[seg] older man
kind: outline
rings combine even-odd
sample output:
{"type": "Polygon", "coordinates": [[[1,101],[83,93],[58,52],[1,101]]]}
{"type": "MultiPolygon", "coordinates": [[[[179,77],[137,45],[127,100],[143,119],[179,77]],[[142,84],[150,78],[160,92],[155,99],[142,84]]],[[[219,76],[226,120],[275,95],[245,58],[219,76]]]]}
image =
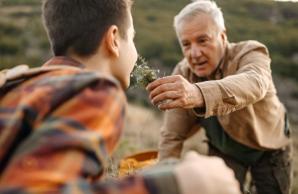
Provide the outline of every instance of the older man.
{"type": "Polygon", "coordinates": [[[167,110],[161,136],[159,158],[163,159],[171,157],[179,157],[185,140],[196,131],[195,125],[205,128],[209,143],[209,155],[214,155],[223,158],[234,171],[238,180],[242,186],[247,172],[249,168],[259,194],[286,194],[290,193],[291,171],[290,142],[285,109],[276,94],[276,90],[271,76],[270,59],[267,48],[262,44],[256,41],[245,41],[237,43],[228,43],[223,16],[221,11],[213,1],[196,1],[186,6],[175,18],[174,25],[184,56],[183,60],[176,66],[172,76],[161,78],[150,84],[146,87],[150,92],[150,100],[162,110],[167,110]]]}

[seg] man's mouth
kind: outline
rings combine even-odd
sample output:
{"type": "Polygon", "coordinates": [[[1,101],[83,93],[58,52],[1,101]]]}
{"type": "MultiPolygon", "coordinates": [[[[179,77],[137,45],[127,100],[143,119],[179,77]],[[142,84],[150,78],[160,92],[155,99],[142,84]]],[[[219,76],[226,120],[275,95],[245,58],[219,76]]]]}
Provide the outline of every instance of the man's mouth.
{"type": "Polygon", "coordinates": [[[204,61],[200,62],[196,62],[192,64],[195,66],[202,66],[206,64],[207,62],[208,61],[204,61]]]}

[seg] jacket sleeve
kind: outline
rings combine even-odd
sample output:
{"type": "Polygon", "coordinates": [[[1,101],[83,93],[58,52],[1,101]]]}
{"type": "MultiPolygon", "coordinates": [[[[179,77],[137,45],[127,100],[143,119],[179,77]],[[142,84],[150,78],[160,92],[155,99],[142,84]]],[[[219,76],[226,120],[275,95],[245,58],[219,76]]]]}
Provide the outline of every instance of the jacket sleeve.
{"type": "Polygon", "coordinates": [[[163,160],[167,158],[180,158],[183,147],[184,141],[195,133],[199,129],[196,125],[196,121],[195,116],[191,114],[189,110],[181,109],[175,109],[171,110],[166,110],[165,116],[164,123],[162,127],[159,145],[159,160],[163,160]]]}
{"type": "Polygon", "coordinates": [[[261,46],[258,46],[253,49],[241,54],[239,58],[238,67],[239,67],[236,73],[233,75],[228,76],[220,80],[208,81],[197,83],[196,84],[200,89],[203,95],[205,102],[205,112],[198,114],[202,116],[209,117],[215,115],[225,115],[240,109],[250,104],[252,104],[264,98],[267,93],[269,89],[272,78],[271,75],[270,63],[271,61],[268,55],[268,52],[266,48],[261,46]]]}
{"type": "MultiPolygon", "coordinates": [[[[158,181],[158,177],[168,177],[168,180],[175,181],[174,176],[170,171],[165,172],[161,175],[155,176],[144,176],[138,175],[115,181],[99,181],[106,167],[106,161],[113,150],[120,136],[123,125],[125,103],[126,105],[124,94],[118,89],[112,88],[103,92],[95,87],[90,87],[82,91],[74,97],[66,101],[41,121],[35,123],[34,131],[19,147],[14,154],[5,170],[1,175],[0,184],[0,192],[9,193],[95,193],[103,194],[112,193],[126,194],[131,193],[139,194],[156,193],[157,190],[164,194],[167,188],[158,181]]],[[[172,185],[176,185],[176,183],[168,183],[172,185]]]]}
{"type": "MultiPolygon", "coordinates": [[[[161,129],[161,134],[159,144],[159,160],[163,160],[167,158],[180,158],[181,153],[183,148],[183,144],[185,140],[197,132],[199,128],[196,121],[196,117],[191,110],[183,109],[172,109],[166,111],[163,125],[161,129]]],[[[181,75],[187,77],[185,70],[183,65],[178,64],[172,73],[175,75],[181,75]]],[[[180,62],[185,64],[185,61],[180,62]]]]}

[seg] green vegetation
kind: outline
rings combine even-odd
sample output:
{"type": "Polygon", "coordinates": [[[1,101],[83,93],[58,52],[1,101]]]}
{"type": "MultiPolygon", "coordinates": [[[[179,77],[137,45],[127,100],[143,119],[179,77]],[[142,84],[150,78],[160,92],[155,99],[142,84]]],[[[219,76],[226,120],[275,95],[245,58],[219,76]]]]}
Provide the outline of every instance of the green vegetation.
{"type": "MultiPolygon", "coordinates": [[[[226,21],[228,35],[231,42],[251,39],[256,39],[266,44],[269,48],[273,61],[272,60],[273,73],[298,80],[298,8],[298,3],[291,3],[277,2],[269,0],[264,1],[258,0],[217,0],[217,3],[222,7],[226,21]]],[[[42,27],[42,23],[40,17],[40,0],[0,0],[0,69],[10,67],[20,63],[27,63],[32,66],[37,66],[51,56],[51,53],[47,41],[46,34],[42,27]]],[[[149,62],[166,74],[170,73],[176,63],[182,58],[181,51],[172,26],[174,15],[184,6],[190,1],[188,0],[148,0],[144,1],[140,0],[135,2],[133,13],[135,20],[135,26],[137,33],[135,41],[139,51],[140,55],[144,56],[149,62]]]]}
{"type": "Polygon", "coordinates": [[[151,69],[153,68],[149,67],[147,62],[142,56],[138,56],[138,60],[131,74],[130,85],[132,87],[137,87],[144,88],[151,82],[157,79],[158,77],[159,70],[151,69]]]}
{"type": "MultiPolygon", "coordinates": [[[[267,45],[271,54],[273,61],[272,60],[273,73],[292,78],[298,80],[298,35],[298,3],[266,1],[256,0],[219,0],[215,1],[222,7],[226,21],[227,31],[230,42],[252,39],[256,39],[267,45]]],[[[148,1],[136,1],[135,24],[137,30],[136,43],[141,54],[146,58],[158,62],[161,66],[161,70],[168,73],[173,67],[182,57],[179,45],[176,39],[175,33],[172,26],[173,16],[185,5],[190,1],[187,0],[163,1],[153,0],[148,1]]]]}
{"type": "Polygon", "coordinates": [[[0,0],[0,4],[7,6],[23,5],[40,5],[40,2],[42,1],[38,0],[0,0]]]}
{"type": "Polygon", "coordinates": [[[45,59],[49,57],[49,46],[46,35],[45,31],[43,30],[42,23],[40,17],[41,12],[40,7],[40,0],[0,0],[0,69],[12,67],[12,66],[23,63],[27,63],[31,66],[39,66],[45,59]]]}

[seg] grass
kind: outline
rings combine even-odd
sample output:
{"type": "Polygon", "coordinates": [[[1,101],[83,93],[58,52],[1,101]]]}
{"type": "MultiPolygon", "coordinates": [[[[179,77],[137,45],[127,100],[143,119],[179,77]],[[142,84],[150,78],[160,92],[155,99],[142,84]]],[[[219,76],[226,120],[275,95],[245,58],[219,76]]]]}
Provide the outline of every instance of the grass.
{"type": "MultiPolygon", "coordinates": [[[[116,151],[113,155],[111,159],[111,164],[108,170],[111,177],[117,177],[118,175],[117,167],[120,159],[126,156],[137,152],[149,150],[156,150],[157,148],[159,137],[159,131],[163,121],[163,113],[149,108],[145,108],[141,106],[133,104],[129,104],[127,110],[126,125],[122,139],[116,151]]],[[[207,146],[205,142],[206,138],[203,130],[199,132],[185,142],[183,154],[190,150],[195,150],[202,154],[207,154],[207,146]]],[[[293,157],[294,161],[294,177],[293,181],[292,194],[298,194],[298,154],[296,150],[298,150],[298,123],[291,126],[293,133],[292,138],[294,142],[294,153],[293,157]]]]}

